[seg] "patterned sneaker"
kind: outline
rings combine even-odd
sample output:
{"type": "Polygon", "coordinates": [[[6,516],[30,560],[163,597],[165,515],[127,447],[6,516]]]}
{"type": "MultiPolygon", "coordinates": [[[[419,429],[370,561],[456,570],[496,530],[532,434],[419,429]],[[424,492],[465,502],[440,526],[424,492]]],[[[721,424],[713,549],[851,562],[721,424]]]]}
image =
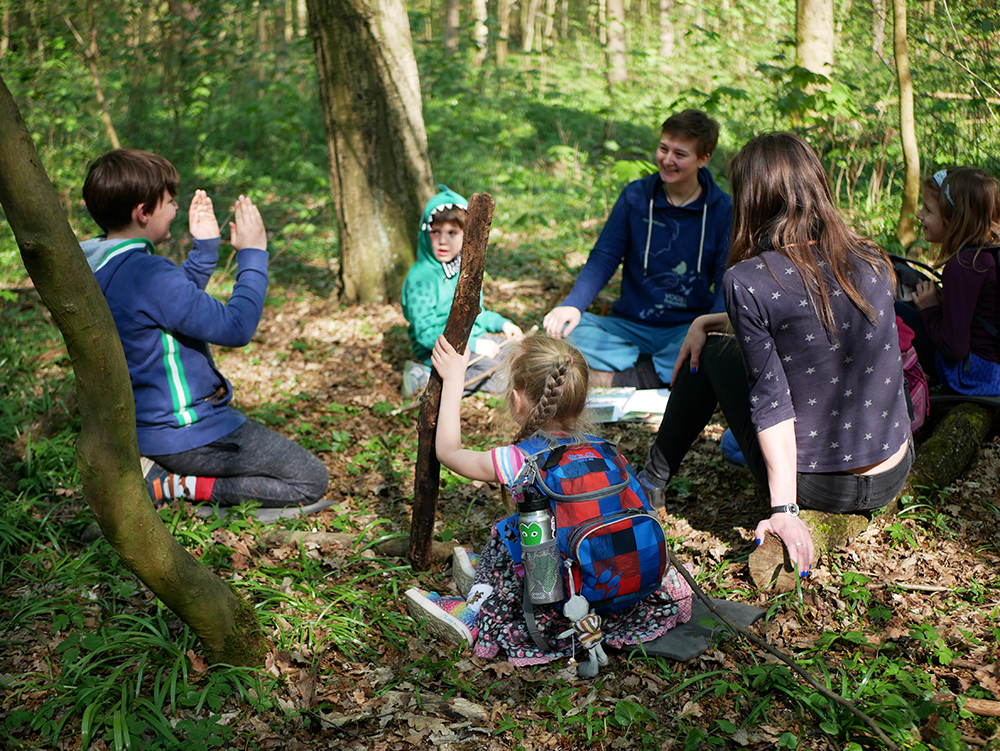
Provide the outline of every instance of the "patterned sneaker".
{"type": "Polygon", "coordinates": [[[412,588],[405,592],[410,615],[419,622],[424,623],[427,631],[442,639],[451,643],[472,645],[478,633],[475,623],[479,612],[471,609],[464,600],[418,589],[412,588]]]}
{"type": "Polygon", "coordinates": [[[661,480],[644,469],[639,472],[638,477],[640,484],[644,491],[647,499],[654,510],[662,509],[665,505],[667,480],[661,480]]]}
{"type": "Polygon", "coordinates": [[[164,490],[163,481],[171,475],[169,471],[161,467],[152,460],[146,457],[140,457],[140,465],[143,476],[145,480],[147,489],[154,506],[159,506],[172,500],[164,490]]]}
{"type": "Polygon", "coordinates": [[[452,575],[458,591],[462,597],[467,599],[474,580],[476,568],[479,561],[479,555],[466,548],[456,546],[453,550],[452,563],[452,575]]]}

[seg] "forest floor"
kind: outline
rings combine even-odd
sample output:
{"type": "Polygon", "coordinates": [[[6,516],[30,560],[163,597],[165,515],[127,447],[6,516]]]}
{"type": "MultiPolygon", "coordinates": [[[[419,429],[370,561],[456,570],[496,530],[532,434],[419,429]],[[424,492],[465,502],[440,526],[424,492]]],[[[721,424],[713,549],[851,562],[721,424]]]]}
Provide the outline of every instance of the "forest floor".
{"type": "MultiPolygon", "coordinates": [[[[253,687],[218,689],[193,637],[122,570],[106,542],[79,539],[92,518],[72,472],[39,491],[27,512],[48,538],[8,542],[0,575],[0,737],[14,748],[80,749],[82,734],[94,749],[123,747],[114,708],[121,707],[136,739],[132,747],[166,748],[152,711],[142,714],[117,683],[132,683],[178,734],[187,733],[186,749],[216,744],[239,749],[508,749],[643,748],[852,749],[883,747],[860,722],[797,679],[771,656],[742,639],[729,640],[689,663],[615,653],[596,681],[580,681],[566,661],[528,669],[482,659],[430,637],[407,615],[403,592],[410,587],[455,592],[447,563],[416,573],[406,560],[379,556],[373,549],[330,544],[299,550],[276,543],[251,515],[228,522],[195,517],[182,508],[160,514],[192,552],[256,603],[274,648],[253,687]],[[176,650],[190,694],[217,697],[196,703],[164,699],[161,676],[99,660],[73,684],[63,679],[89,633],[112,640],[121,613],[162,624],[163,650],[176,650]],[[61,568],[86,559],[94,562],[100,586],[75,579],[73,596],[52,592],[61,568]],[[81,684],[111,675],[112,690],[89,718],[81,684]],[[25,616],[29,600],[54,604],[25,616]]],[[[760,593],[750,582],[746,564],[762,505],[748,474],[725,467],[717,442],[725,427],[721,420],[708,427],[686,460],[661,519],[673,549],[711,595],[752,604],[768,613],[753,629],[775,646],[793,654],[825,683],[873,716],[896,743],[909,748],[1000,747],[1000,721],[929,700],[937,693],[1000,701],[1000,445],[988,442],[975,465],[943,494],[915,500],[901,516],[877,519],[847,547],[825,552],[799,591],[780,595],[760,593]]],[[[216,351],[217,366],[234,384],[240,409],[316,451],[330,470],[329,510],[286,527],[357,534],[366,539],[409,532],[416,444],[417,411],[399,412],[401,371],[409,350],[404,318],[395,304],[344,308],[317,291],[271,294],[257,334],[248,348],[216,351]]],[[[480,548],[502,511],[496,486],[460,480],[443,469],[435,539],[480,548]]],[[[486,300],[527,328],[563,290],[488,281],[486,300]]],[[[463,403],[466,445],[485,447],[506,441],[512,430],[499,399],[473,396],[463,403]]],[[[60,341],[51,333],[24,394],[64,388],[70,368],[60,341]]],[[[639,467],[656,430],[648,424],[605,425],[630,462],[639,467]]],[[[2,304],[7,319],[26,330],[41,327],[40,305],[30,291],[2,304]]],[[[7,488],[25,487],[26,439],[7,447],[7,488]]],[[[57,420],[34,425],[34,442],[60,433],[57,420]]]]}

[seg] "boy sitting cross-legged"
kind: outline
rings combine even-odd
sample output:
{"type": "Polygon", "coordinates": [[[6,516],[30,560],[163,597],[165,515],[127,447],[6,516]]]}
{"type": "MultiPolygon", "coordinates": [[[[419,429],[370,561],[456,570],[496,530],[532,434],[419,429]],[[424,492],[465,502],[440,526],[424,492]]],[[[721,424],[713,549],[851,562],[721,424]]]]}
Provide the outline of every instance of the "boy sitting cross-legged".
{"type": "Polygon", "coordinates": [[[229,507],[248,499],[270,509],[307,504],[314,506],[258,514],[262,518],[316,510],[329,482],[328,472],[322,462],[308,451],[230,407],[232,387],[215,366],[208,344],[239,348],[250,342],[261,316],[268,280],[267,236],[258,208],[244,195],[237,200],[230,229],[238,266],[233,292],[225,304],[204,291],[217,262],[221,237],[211,200],[203,190],[194,192],[188,220],[194,248],[181,266],[155,253],[155,246],[170,238],[170,226],[176,214],[178,175],[172,164],[160,156],[139,150],[117,149],[97,159],[90,168],[82,191],[88,210],[105,233],[81,244],[111,310],[124,349],[134,393],[139,448],[150,495],[156,503],[180,497],[229,507]]]}

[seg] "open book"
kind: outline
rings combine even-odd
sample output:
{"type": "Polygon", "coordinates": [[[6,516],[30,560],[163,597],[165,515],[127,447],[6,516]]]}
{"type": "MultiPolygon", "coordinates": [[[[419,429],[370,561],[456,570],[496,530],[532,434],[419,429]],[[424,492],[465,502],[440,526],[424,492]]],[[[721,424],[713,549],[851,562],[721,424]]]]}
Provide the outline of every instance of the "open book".
{"type": "Polygon", "coordinates": [[[592,388],[588,394],[587,405],[591,411],[590,416],[594,422],[606,423],[626,421],[659,423],[662,418],[670,392],[668,388],[638,390],[632,387],[617,387],[615,388],[592,388]]]}

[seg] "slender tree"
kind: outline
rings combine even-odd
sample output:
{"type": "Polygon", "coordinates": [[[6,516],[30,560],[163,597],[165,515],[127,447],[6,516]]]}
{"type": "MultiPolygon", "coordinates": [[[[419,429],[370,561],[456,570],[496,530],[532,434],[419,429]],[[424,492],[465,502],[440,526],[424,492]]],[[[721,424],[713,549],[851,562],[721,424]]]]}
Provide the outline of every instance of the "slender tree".
{"type": "Polygon", "coordinates": [[[815,73],[829,76],[834,62],[834,42],[835,38],[834,25],[833,0],[797,0],[797,18],[796,23],[797,45],[797,59],[799,65],[815,73]]]}
{"type": "Polygon", "coordinates": [[[473,26],[472,31],[473,47],[472,62],[474,67],[479,68],[484,61],[487,53],[488,37],[488,28],[487,24],[488,18],[487,4],[486,0],[472,0],[472,6],[473,26]]]}
{"type": "Polygon", "coordinates": [[[906,0],[893,0],[894,28],[894,52],[899,92],[899,121],[904,160],[904,183],[902,201],[897,229],[897,237],[905,248],[916,240],[915,225],[915,215],[920,198],[920,172],[919,155],[916,138],[914,113],[913,86],[910,72],[907,36],[906,0]]]}
{"type": "Polygon", "coordinates": [[[0,202],[17,241],[24,264],[40,296],[63,335],[73,365],[82,426],[76,452],[85,498],[107,539],[125,565],[198,635],[212,660],[241,665],[262,664],[267,646],[254,609],[226,583],[206,569],[172,537],[151,504],[140,469],[133,397],[124,354],[108,305],[64,215],[54,188],[45,173],[31,137],[4,81],[0,76],[0,202]]]}
{"type": "Polygon", "coordinates": [[[627,78],[626,56],[625,9],[623,0],[607,0],[608,27],[606,53],[607,61],[607,76],[609,85],[612,89],[616,86],[625,82],[627,78]]]}
{"type": "Polygon", "coordinates": [[[406,272],[413,261],[419,220],[423,207],[433,194],[433,183],[421,106],[421,94],[404,0],[308,0],[309,18],[316,54],[327,139],[333,196],[339,226],[342,299],[348,302],[371,302],[398,299],[406,272]]]}

